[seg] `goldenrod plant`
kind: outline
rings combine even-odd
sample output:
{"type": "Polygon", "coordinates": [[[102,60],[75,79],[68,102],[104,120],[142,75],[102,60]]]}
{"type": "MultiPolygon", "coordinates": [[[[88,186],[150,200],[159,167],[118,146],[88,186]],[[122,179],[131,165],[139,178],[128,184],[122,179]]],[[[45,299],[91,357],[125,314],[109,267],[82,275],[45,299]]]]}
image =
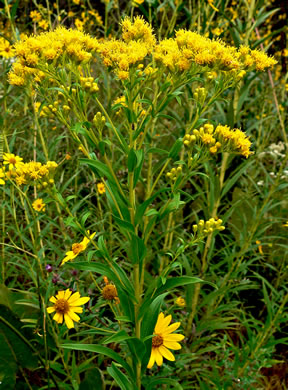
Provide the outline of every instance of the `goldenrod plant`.
{"type": "Polygon", "coordinates": [[[3,350],[0,361],[0,379],[6,388],[107,389],[264,389],[268,382],[265,370],[282,362],[281,347],[288,344],[284,325],[288,296],[285,284],[287,248],[287,216],[282,196],[287,189],[287,139],[283,117],[272,76],[279,63],[272,54],[267,54],[255,41],[262,23],[267,23],[278,11],[273,4],[213,0],[197,1],[103,0],[96,7],[92,1],[48,2],[33,1],[33,7],[21,2],[4,1],[3,35],[0,39],[3,79],[2,99],[5,111],[2,117],[3,162],[0,169],[0,187],[2,191],[1,240],[0,339],[3,350]],[[27,10],[27,20],[16,19],[21,5],[27,10]],[[10,359],[10,366],[1,363],[10,359]]]}

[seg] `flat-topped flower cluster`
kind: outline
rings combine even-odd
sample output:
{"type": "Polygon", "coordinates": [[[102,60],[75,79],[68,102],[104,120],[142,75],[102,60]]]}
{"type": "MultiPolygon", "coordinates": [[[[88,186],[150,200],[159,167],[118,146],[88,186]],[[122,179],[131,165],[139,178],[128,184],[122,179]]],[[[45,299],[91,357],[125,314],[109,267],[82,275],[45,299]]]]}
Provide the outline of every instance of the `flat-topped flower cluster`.
{"type": "Polygon", "coordinates": [[[246,46],[242,46],[238,49],[227,45],[219,39],[212,40],[195,32],[184,30],[177,31],[175,37],[157,42],[151,25],[138,16],[132,20],[126,16],[122,23],[122,35],[121,39],[110,38],[112,39],[99,40],[80,31],[58,27],[54,31],[42,33],[37,36],[25,37],[15,45],[16,60],[9,75],[9,83],[20,86],[25,84],[31,74],[38,83],[49,74],[49,65],[64,66],[71,61],[76,64],[84,64],[90,62],[94,54],[98,53],[104,65],[115,72],[119,79],[125,80],[129,78],[131,69],[135,70],[147,59],[146,67],[153,63],[153,67],[172,72],[188,72],[192,69],[199,71],[210,69],[217,71],[234,72],[239,72],[255,70],[262,71],[276,64],[274,58],[267,56],[264,52],[253,50],[246,46]]]}

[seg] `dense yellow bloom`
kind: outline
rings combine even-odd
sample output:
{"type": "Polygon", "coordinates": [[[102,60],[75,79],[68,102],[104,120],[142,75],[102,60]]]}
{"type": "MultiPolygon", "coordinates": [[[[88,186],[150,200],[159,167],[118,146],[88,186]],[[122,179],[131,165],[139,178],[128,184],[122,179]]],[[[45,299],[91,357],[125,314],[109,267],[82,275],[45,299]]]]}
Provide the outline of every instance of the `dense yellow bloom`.
{"type": "Polygon", "coordinates": [[[48,32],[44,32],[36,36],[25,37],[15,44],[15,52],[18,59],[13,65],[12,69],[9,73],[9,83],[17,85],[23,85],[28,81],[30,76],[34,77],[35,81],[40,82],[45,76],[45,72],[47,68],[47,61],[53,61],[53,64],[58,70],[61,63],[61,57],[65,57],[65,63],[70,61],[77,64],[89,62],[93,54],[99,46],[97,39],[80,31],[58,27],[54,31],[48,32]]]}
{"type": "Polygon", "coordinates": [[[32,204],[33,209],[39,212],[43,210],[44,212],[45,210],[46,205],[43,201],[42,198],[39,198],[35,200],[32,204]]]}
{"type": "Polygon", "coordinates": [[[183,139],[184,145],[188,147],[192,147],[195,143],[201,146],[205,146],[209,148],[210,153],[214,154],[220,151],[236,152],[242,155],[247,158],[254,152],[250,151],[251,142],[244,132],[239,129],[231,129],[227,126],[218,125],[215,129],[212,124],[205,124],[205,125],[199,129],[192,130],[192,134],[186,134],[183,139]]]}
{"type": "Polygon", "coordinates": [[[88,232],[89,238],[85,237],[83,239],[80,243],[74,243],[72,246],[72,250],[67,252],[66,251],[66,256],[62,261],[61,265],[65,264],[66,262],[71,260],[77,257],[81,252],[85,251],[90,241],[92,240],[96,233],[94,232],[93,234],[89,235],[89,230],[88,232]]]}
{"type": "Polygon", "coordinates": [[[180,334],[170,334],[179,328],[181,322],[176,322],[169,326],[172,318],[171,314],[165,317],[164,318],[164,314],[161,312],[158,317],[156,325],[154,331],[154,336],[152,339],[152,347],[150,359],[148,363],[147,368],[152,368],[155,362],[160,367],[163,363],[163,357],[171,361],[175,361],[175,357],[168,349],[177,350],[181,349],[181,345],[177,342],[183,340],[185,336],[180,334]]]}
{"type": "Polygon", "coordinates": [[[229,71],[240,71],[244,69],[255,69],[260,71],[273,66],[277,62],[272,58],[267,56],[265,53],[245,47],[238,50],[234,47],[230,46],[219,40],[212,40],[195,32],[184,30],[183,29],[176,32],[176,38],[165,39],[158,43],[155,47],[153,55],[156,61],[169,68],[170,71],[187,71],[195,64],[202,66],[208,66],[214,70],[229,71]]]}
{"type": "Polygon", "coordinates": [[[156,42],[151,25],[149,25],[142,17],[138,16],[132,21],[129,17],[125,18],[122,23],[122,37],[125,42],[135,41],[142,42],[147,48],[151,49],[155,46],[156,42]]]}
{"type": "Polygon", "coordinates": [[[102,181],[101,183],[97,183],[97,189],[99,193],[100,194],[104,194],[106,190],[105,189],[105,185],[102,181]]]}
{"type": "Polygon", "coordinates": [[[14,168],[18,168],[22,166],[24,163],[21,161],[24,159],[11,153],[4,153],[3,158],[4,161],[3,162],[4,165],[8,165],[8,169],[11,170],[14,168]]]}
{"type": "Polygon", "coordinates": [[[62,324],[64,318],[66,325],[69,329],[74,327],[73,321],[78,322],[80,321],[80,317],[75,313],[82,313],[84,309],[80,306],[88,302],[91,299],[88,297],[82,297],[81,299],[79,292],[72,294],[71,290],[67,289],[66,291],[59,291],[55,298],[54,295],[48,300],[54,304],[52,307],[47,307],[47,311],[50,315],[50,313],[56,312],[53,318],[56,322],[62,324]]]}
{"type": "Polygon", "coordinates": [[[5,58],[10,58],[15,56],[15,53],[12,47],[9,42],[5,39],[1,37],[0,38],[0,56],[4,57],[5,58]]]}

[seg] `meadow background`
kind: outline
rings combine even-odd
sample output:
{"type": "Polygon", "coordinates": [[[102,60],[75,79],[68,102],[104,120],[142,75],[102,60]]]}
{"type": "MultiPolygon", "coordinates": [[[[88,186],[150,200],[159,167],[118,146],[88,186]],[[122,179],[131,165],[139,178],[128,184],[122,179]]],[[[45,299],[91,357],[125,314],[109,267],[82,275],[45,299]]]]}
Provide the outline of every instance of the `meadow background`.
{"type": "Polygon", "coordinates": [[[148,0],[58,1],[2,0],[0,12],[0,130],[1,154],[0,183],[1,209],[0,253],[1,263],[0,306],[0,380],[2,389],[72,389],[77,390],[152,389],[268,389],[288,389],[287,262],[288,203],[287,104],[288,83],[287,1],[223,0],[148,0]],[[180,63],[177,56],[169,58],[170,43],[156,58],[155,43],[175,38],[175,30],[190,30],[210,40],[221,40],[231,47],[265,51],[276,63],[237,71],[222,63],[180,63]],[[172,323],[180,322],[179,333],[186,337],[174,349],[175,361],[165,360],[147,370],[159,312],[172,316],[172,323]],[[32,55],[42,49],[35,48],[28,54],[17,43],[26,41],[28,36],[53,31],[60,36],[59,26],[72,29],[70,51],[55,61],[48,59],[46,65],[32,55]],[[77,301],[84,309],[72,323],[51,315],[51,297],[69,289],[91,299],[77,301]],[[243,130],[247,137],[241,148],[226,140],[217,148],[209,137],[219,124],[243,130]],[[84,33],[96,38],[91,44],[91,52],[80,57],[77,43],[84,33]],[[12,69],[16,56],[31,67],[23,77],[12,69]],[[118,63],[111,53],[121,56],[128,46],[127,62],[118,63]],[[141,16],[138,31],[132,30],[136,16],[141,16]],[[120,50],[113,39],[124,40],[120,50]],[[130,48],[131,41],[141,43],[130,48]],[[38,67],[43,74],[32,72],[38,67]],[[139,57],[131,60],[132,52],[139,57]]]}

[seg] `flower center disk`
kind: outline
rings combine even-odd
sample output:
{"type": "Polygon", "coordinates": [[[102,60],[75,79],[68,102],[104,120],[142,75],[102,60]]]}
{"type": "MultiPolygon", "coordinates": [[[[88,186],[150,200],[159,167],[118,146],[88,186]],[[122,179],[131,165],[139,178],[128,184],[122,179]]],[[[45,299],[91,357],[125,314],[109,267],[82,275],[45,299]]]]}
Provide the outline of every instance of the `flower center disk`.
{"type": "Polygon", "coordinates": [[[82,251],[83,249],[83,247],[81,243],[76,243],[72,245],[72,250],[75,255],[76,255],[82,251]]]}
{"type": "Polygon", "coordinates": [[[161,346],[163,344],[163,340],[162,336],[158,335],[157,335],[153,337],[152,342],[152,347],[156,348],[161,346]]]}
{"type": "Polygon", "coordinates": [[[62,299],[58,299],[54,306],[55,310],[57,313],[66,314],[69,310],[69,305],[67,301],[68,300],[62,299]]]}

